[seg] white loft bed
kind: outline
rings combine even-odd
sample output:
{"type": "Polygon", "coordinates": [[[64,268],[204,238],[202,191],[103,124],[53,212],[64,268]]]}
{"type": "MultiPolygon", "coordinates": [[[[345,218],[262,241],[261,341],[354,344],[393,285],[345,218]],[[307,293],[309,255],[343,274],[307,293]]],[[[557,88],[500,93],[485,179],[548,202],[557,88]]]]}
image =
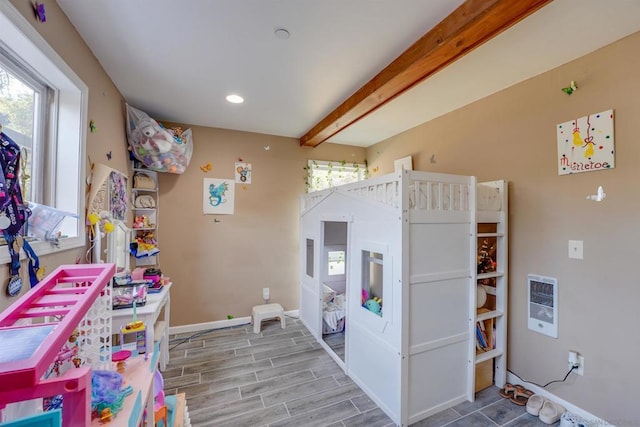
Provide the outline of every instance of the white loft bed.
{"type": "MultiPolygon", "coordinates": [[[[322,344],[322,285],[319,273],[322,257],[324,221],[346,222],[348,230],[347,255],[345,371],[398,425],[408,425],[461,402],[474,400],[476,300],[476,266],[477,222],[506,222],[506,185],[505,181],[477,184],[475,177],[411,171],[392,174],[305,195],[301,199],[301,289],[300,312],[302,321],[322,344]],[[368,276],[364,254],[376,253],[381,259],[383,311],[380,316],[361,307],[362,283],[368,276]]],[[[505,352],[501,350],[490,354],[502,357],[495,379],[497,385],[503,385],[506,374],[505,352]]],[[[495,333],[507,335],[503,324],[495,333]]]]}

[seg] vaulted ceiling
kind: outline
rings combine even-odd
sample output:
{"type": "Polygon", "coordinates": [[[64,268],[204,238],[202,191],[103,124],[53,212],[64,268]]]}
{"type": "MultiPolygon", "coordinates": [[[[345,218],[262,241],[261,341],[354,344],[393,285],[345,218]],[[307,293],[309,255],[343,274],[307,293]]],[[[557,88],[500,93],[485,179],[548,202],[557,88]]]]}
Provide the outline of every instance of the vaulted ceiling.
{"type": "Polygon", "coordinates": [[[400,2],[377,0],[190,0],[182,3],[174,0],[56,0],[128,102],[160,120],[300,138],[302,144],[313,146],[325,141],[368,146],[531,77],[558,66],[640,30],[640,2],[625,0],[519,0],[404,0],[400,2]],[[246,99],[242,104],[229,104],[224,97],[235,92],[246,99]]]}

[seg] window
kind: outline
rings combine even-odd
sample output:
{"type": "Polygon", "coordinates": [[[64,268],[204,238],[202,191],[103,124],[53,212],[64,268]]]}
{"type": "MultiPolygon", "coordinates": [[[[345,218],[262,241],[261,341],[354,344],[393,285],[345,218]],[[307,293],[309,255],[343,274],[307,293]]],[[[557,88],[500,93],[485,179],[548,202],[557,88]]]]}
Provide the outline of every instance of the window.
{"type": "Polygon", "coordinates": [[[0,47],[0,123],[3,132],[19,145],[21,150],[20,183],[24,200],[33,202],[42,203],[44,198],[42,180],[38,173],[43,170],[45,157],[42,143],[44,130],[48,121],[46,117],[46,103],[48,88],[39,78],[36,74],[25,70],[4,50],[0,47]]]}
{"type": "Polygon", "coordinates": [[[359,181],[365,179],[367,175],[367,164],[339,162],[331,162],[315,160],[309,160],[306,168],[307,172],[306,185],[306,191],[310,192],[322,190],[345,184],[359,181]]]}
{"type": "Polygon", "coordinates": [[[345,274],[345,250],[337,250],[333,251],[329,250],[327,254],[328,264],[328,270],[327,274],[330,276],[341,275],[345,274]]]}
{"type": "Polygon", "coordinates": [[[314,278],[314,240],[306,238],[306,272],[307,276],[314,278]]]}
{"type": "MultiPolygon", "coordinates": [[[[32,246],[38,255],[84,246],[85,242],[84,217],[84,169],[88,90],[86,86],[31,25],[9,2],[0,2],[0,27],[2,31],[0,38],[0,122],[3,126],[3,132],[21,146],[23,174],[20,178],[24,200],[73,214],[65,217],[57,229],[62,237],[55,246],[48,242],[34,242],[32,246]]],[[[8,262],[8,253],[0,250],[0,262],[8,262]]]]}
{"type": "Polygon", "coordinates": [[[382,317],[383,300],[382,302],[384,281],[383,272],[383,254],[365,250],[362,253],[362,293],[364,301],[363,307],[368,310],[382,317]]]}

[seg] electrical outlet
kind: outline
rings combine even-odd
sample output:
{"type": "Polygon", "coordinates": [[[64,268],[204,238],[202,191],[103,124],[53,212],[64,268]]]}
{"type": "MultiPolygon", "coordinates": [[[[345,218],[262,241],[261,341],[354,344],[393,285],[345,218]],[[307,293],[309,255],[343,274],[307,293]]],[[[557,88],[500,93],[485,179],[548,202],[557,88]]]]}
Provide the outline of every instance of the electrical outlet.
{"type": "Polygon", "coordinates": [[[584,374],[584,358],[582,355],[578,355],[578,367],[575,371],[577,374],[583,376],[584,374]]]}
{"type": "Polygon", "coordinates": [[[583,241],[581,240],[569,240],[569,245],[568,252],[569,258],[578,259],[583,259],[583,241]]]}
{"type": "Polygon", "coordinates": [[[263,298],[266,302],[267,301],[270,299],[270,290],[267,286],[267,288],[263,288],[262,292],[263,298]]]}
{"type": "Polygon", "coordinates": [[[574,366],[578,367],[573,371],[580,376],[584,375],[584,357],[575,351],[569,351],[568,360],[568,366],[571,370],[574,366]]]}

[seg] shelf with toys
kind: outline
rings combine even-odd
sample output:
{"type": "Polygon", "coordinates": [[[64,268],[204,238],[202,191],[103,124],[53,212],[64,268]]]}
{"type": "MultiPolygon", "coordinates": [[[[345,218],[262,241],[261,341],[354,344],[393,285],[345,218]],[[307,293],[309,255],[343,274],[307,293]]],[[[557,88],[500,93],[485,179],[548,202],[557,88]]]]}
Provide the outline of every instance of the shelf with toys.
{"type": "Polygon", "coordinates": [[[508,231],[507,222],[508,214],[507,183],[503,181],[496,181],[492,184],[499,189],[501,210],[495,211],[484,211],[478,213],[476,232],[477,268],[475,277],[477,290],[476,299],[475,334],[476,342],[475,371],[475,390],[478,391],[494,384],[502,386],[506,380],[507,299],[508,287],[508,247],[508,231]]]}
{"type": "Polygon", "coordinates": [[[156,233],[158,226],[159,211],[158,206],[158,172],[144,168],[139,161],[133,161],[132,209],[134,217],[132,229],[132,237],[131,254],[135,257],[135,266],[151,266],[158,265],[159,261],[158,256],[159,251],[156,239],[156,233]]]}

